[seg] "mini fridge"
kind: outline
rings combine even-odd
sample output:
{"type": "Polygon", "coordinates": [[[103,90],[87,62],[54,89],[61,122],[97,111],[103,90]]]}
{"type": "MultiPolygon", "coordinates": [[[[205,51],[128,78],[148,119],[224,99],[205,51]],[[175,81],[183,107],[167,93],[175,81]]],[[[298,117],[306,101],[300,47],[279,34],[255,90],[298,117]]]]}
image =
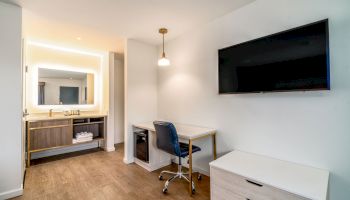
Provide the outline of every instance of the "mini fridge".
{"type": "Polygon", "coordinates": [[[149,161],[149,155],[148,136],[148,131],[143,129],[134,129],[134,156],[138,159],[148,163],[149,161]]]}

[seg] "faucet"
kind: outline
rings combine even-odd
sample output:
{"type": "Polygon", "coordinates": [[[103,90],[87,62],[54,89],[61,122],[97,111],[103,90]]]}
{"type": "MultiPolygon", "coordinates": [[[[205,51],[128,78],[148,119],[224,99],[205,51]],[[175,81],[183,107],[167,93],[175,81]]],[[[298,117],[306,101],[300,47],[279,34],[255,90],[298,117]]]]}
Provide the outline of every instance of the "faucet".
{"type": "Polygon", "coordinates": [[[49,112],[49,117],[52,117],[53,113],[53,109],[50,109],[49,112]]]}

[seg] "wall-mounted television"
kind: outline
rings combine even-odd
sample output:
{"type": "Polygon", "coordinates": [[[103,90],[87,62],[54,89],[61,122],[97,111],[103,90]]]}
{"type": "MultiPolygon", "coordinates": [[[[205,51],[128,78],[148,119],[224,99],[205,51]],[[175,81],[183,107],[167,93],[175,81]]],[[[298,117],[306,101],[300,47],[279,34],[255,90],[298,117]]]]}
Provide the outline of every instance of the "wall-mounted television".
{"type": "Polygon", "coordinates": [[[219,94],[240,93],[250,93],[265,92],[288,91],[325,90],[330,90],[329,53],[328,19],[310,24],[257,39],[239,44],[219,50],[219,94]]]}

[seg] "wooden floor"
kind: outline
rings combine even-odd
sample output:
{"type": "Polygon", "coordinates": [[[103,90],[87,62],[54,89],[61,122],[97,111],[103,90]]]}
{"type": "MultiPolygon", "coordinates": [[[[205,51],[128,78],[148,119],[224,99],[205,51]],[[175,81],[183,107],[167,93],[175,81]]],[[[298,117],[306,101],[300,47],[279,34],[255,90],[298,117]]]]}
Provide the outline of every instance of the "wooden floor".
{"type": "MultiPolygon", "coordinates": [[[[23,196],[14,199],[111,199],[115,200],[122,199],[153,199],[200,199],[202,200],[209,199],[210,194],[209,187],[209,177],[203,176],[202,181],[196,181],[196,194],[189,198],[188,185],[186,181],[178,179],[170,184],[167,195],[162,193],[162,189],[165,181],[157,180],[160,170],[153,172],[149,172],[135,164],[131,164],[127,165],[123,163],[123,146],[118,146],[116,151],[108,153],[97,149],[76,153],[59,156],[33,161],[34,165],[27,169],[23,196]]],[[[177,167],[175,164],[164,168],[176,171],[177,167]]]]}

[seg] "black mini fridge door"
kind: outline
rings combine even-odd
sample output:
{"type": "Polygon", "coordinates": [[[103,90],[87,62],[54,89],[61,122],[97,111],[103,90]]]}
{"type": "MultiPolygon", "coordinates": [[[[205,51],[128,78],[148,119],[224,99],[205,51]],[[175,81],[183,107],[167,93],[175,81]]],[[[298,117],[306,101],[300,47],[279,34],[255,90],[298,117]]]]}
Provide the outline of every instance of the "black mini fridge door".
{"type": "Polygon", "coordinates": [[[146,130],[139,129],[134,131],[134,145],[135,149],[134,152],[134,156],[140,160],[141,160],[145,162],[149,162],[149,156],[148,137],[148,131],[146,130]]]}

